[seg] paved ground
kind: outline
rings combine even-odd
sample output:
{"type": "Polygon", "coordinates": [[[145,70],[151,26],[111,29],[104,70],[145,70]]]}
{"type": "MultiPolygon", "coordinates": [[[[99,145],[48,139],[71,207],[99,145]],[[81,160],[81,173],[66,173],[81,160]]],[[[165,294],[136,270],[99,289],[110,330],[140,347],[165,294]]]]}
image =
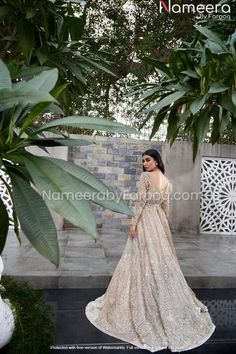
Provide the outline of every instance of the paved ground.
{"type": "MultiPolygon", "coordinates": [[[[128,353],[130,354],[151,353],[147,351],[139,349],[128,343],[107,335],[101,332],[88,321],[84,313],[86,304],[90,301],[103,294],[106,289],[97,289],[47,289],[43,291],[43,295],[46,301],[53,307],[55,315],[55,324],[56,332],[54,344],[51,349],[51,353],[67,354],[71,352],[81,354],[99,354],[108,353],[115,354],[128,353]]],[[[236,351],[236,289],[193,289],[198,297],[207,305],[208,309],[216,328],[209,340],[199,347],[185,352],[191,354],[234,354],[236,351]]],[[[164,354],[170,354],[170,350],[163,350],[157,353],[164,354]]],[[[0,350],[0,354],[7,354],[6,347],[0,350]]]]}
{"type": "MultiPolygon", "coordinates": [[[[137,349],[133,346],[116,338],[108,336],[97,329],[88,321],[84,313],[85,307],[88,302],[103,294],[105,289],[54,289],[44,291],[44,298],[53,306],[56,316],[56,337],[53,352],[63,353],[68,354],[68,350],[62,350],[63,346],[65,349],[70,343],[71,351],[78,353],[99,353],[108,352],[113,354],[120,353],[149,353],[148,351],[137,349]]],[[[211,338],[203,345],[187,352],[197,354],[232,354],[236,352],[236,289],[194,289],[197,295],[207,306],[214,322],[217,327],[211,338]]],[[[171,352],[168,350],[164,350],[160,352],[164,354],[171,352]]]]}
{"type": "MultiPolygon", "coordinates": [[[[116,230],[104,229],[100,231],[100,240],[96,243],[86,234],[78,230],[69,230],[59,233],[61,253],[60,267],[57,269],[41,256],[37,254],[24,237],[22,241],[22,247],[18,246],[15,236],[11,234],[7,242],[3,257],[5,268],[5,273],[19,279],[28,280],[39,287],[44,288],[43,293],[46,301],[52,305],[55,313],[56,333],[54,347],[51,351],[56,353],[67,354],[69,349],[77,353],[110,353],[114,354],[127,353],[150,353],[144,350],[136,349],[128,344],[101,332],[91,325],[85,316],[84,310],[87,303],[104,293],[117,263],[125,246],[127,235],[116,230]],[[72,349],[79,345],[80,349],[72,349]]],[[[236,240],[233,236],[207,235],[173,235],[179,261],[188,282],[198,296],[207,306],[214,322],[217,328],[211,337],[204,345],[187,352],[193,354],[231,354],[236,353],[236,240]]],[[[159,352],[165,354],[170,353],[169,349],[159,352]]],[[[5,352],[0,350],[1,354],[5,352]]]]}
{"type": "MultiPolygon", "coordinates": [[[[119,230],[109,229],[104,229],[100,230],[100,237],[96,244],[93,239],[82,231],[77,229],[73,229],[59,232],[60,252],[60,266],[58,269],[35,251],[26,239],[22,235],[22,246],[20,247],[14,234],[11,233],[3,254],[3,259],[5,268],[4,273],[12,276],[17,279],[21,279],[29,281],[38,287],[43,288],[106,288],[114,271],[116,265],[122,253],[127,239],[127,235],[119,230]]],[[[179,261],[184,274],[189,284],[193,288],[236,288],[236,238],[232,236],[214,235],[177,235],[173,235],[179,261]]]]}

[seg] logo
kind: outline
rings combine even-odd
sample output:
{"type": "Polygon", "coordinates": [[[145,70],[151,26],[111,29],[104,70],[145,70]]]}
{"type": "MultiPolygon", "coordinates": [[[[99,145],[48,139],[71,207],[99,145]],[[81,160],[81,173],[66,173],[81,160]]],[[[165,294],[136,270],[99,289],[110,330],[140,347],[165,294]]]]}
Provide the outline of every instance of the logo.
{"type": "Polygon", "coordinates": [[[160,9],[159,9],[161,13],[163,8],[164,8],[167,13],[170,13],[170,0],[168,6],[167,5],[164,1],[165,0],[160,0],[160,9]]]}
{"type": "Polygon", "coordinates": [[[202,4],[201,3],[196,5],[195,4],[183,3],[180,4],[172,3],[172,0],[159,0],[159,10],[160,14],[165,12],[169,14],[172,13],[178,14],[179,13],[191,13],[199,15],[199,17],[197,18],[210,17],[220,19],[230,19],[231,8],[229,4],[202,4]]]}

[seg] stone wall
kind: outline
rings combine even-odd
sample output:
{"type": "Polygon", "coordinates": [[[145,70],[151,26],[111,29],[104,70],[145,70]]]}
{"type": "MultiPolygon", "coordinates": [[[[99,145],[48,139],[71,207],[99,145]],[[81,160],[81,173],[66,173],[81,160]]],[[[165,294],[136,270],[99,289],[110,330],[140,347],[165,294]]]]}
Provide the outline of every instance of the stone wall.
{"type": "MultiPolygon", "coordinates": [[[[145,141],[140,141],[132,139],[105,137],[95,136],[97,137],[85,136],[78,136],[81,138],[95,142],[97,144],[85,146],[69,148],[68,159],[71,161],[84,167],[97,176],[102,179],[105,184],[113,189],[118,195],[122,194],[122,195],[137,191],[137,182],[142,171],[141,156],[142,152],[149,148],[157,149],[161,155],[162,143],[158,143],[145,141]]],[[[99,206],[93,205],[93,210],[96,215],[97,224],[99,228],[105,226],[117,227],[121,230],[127,230],[127,226],[130,224],[130,217],[109,210],[105,210],[99,206]]],[[[128,205],[132,206],[132,201],[127,201],[128,205]]],[[[67,223],[65,223],[65,227],[72,226],[67,223]]]]}
{"type": "MultiPolygon", "coordinates": [[[[200,193],[201,179],[201,162],[202,156],[208,156],[236,158],[236,146],[219,144],[212,145],[205,143],[202,147],[197,156],[195,163],[192,162],[192,147],[191,143],[180,141],[175,142],[171,147],[167,143],[143,140],[136,140],[128,138],[121,138],[93,136],[72,136],[74,137],[94,141],[94,145],[69,148],[68,157],[69,160],[86,168],[104,181],[106,185],[110,187],[117,193],[135,192],[137,187],[137,183],[139,176],[142,171],[141,156],[144,151],[150,148],[158,150],[162,157],[166,170],[166,175],[171,181],[173,187],[172,200],[170,202],[170,211],[169,222],[172,232],[179,233],[186,233],[195,234],[199,233],[200,209],[200,199],[184,200],[175,200],[175,193],[192,192],[200,193]]],[[[94,205],[93,209],[96,215],[98,226],[103,227],[112,227],[126,231],[131,220],[126,216],[94,205]]],[[[65,222],[64,227],[72,226],[65,222]]],[[[132,207],[132,201],[128,204],[132,207]]]]}

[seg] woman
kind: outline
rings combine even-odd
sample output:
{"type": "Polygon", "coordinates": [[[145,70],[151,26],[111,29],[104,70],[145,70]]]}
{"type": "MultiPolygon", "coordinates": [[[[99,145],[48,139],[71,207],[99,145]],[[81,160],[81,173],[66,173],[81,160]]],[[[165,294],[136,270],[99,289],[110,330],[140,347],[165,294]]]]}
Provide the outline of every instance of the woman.
{"type": "Polygon", "coordinates": [[[210,337],[215,328],[207,309],[197,298],[186,282],[178,262],[167,219],[169,206],[168,198],[172,188],[170,182],[164,175],[165,171],[161,157],[156,150],[151,149],[144,152],[142,156],[143,168],[139,183],[139,201],[135,204],[133,221],[129,231],[129,236],[124,251],[105,294],[88,304],[85,311],[87,317],[93,325],[102,331],[112,336],[135,345],[140,348],[153,352],[167,348],[174,352],[185,351],[201,345],[210,337]]]}

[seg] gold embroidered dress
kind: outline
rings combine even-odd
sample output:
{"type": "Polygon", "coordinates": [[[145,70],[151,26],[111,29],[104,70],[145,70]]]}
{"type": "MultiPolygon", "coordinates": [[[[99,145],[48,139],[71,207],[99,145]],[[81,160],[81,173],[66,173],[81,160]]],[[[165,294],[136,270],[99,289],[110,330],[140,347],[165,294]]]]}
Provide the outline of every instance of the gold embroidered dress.
{"type": "Polygon", "coordinates": [[[168,179],[161,172],[161,179],[158,187],[152,185],[151,172],[142,172],[139,183],[139,193],[140,199],[134,206],[135,213],[134,222],[137,226],[137,236],[133,239],[128,237],[125,248],[106,291],[102,296],[87,304],[85,311],[88,320],[97,328],[107,334],[152,352],[168,348],[173,352],[185,351],[201,345],[210,337],[215,328],[207,309],[205,305],[197,299],[194,293],[186,282],[178,262],[167,218],[168,216],[169,202],[166,196],[170,194],[172,187],[168,179]]]}

